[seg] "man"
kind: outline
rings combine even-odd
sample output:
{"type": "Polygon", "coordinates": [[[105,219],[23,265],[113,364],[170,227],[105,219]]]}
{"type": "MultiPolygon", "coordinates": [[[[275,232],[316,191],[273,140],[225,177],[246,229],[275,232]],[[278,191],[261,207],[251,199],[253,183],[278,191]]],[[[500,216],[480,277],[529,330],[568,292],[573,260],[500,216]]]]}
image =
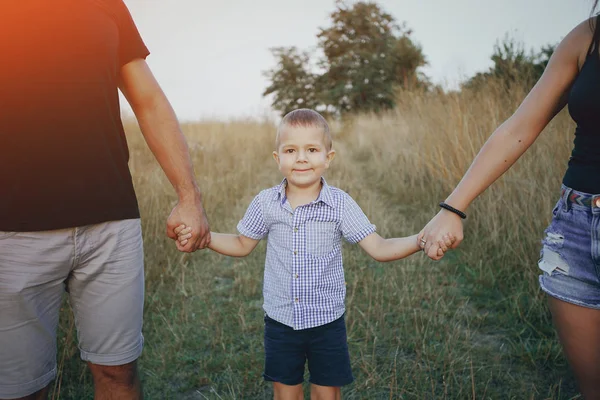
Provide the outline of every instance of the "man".
{"type": "Polygon", "coordinates": [[[21,0],[1,2],[0,7],[0,244],[0,399],[45,399],[56,372],[56,333],[62,293],[67,289],[75,317],[82,359],[87,361],[93,375],[96,399],[142,399],[135,362],[142,351],[143,338],[141,334],[144,284],[142,241],[138,207],[128,167],[128,151],[120,116],[118,88],[124,93],[137,118],[146,141],[178,194],[179,201],[166,222],[168,235],[175,239],[173,228],[182,223],[192,226],[194,235],[189,243],[178,249],[189,252],[206,247],[210,240],[209,230],[186,144],[172,109],[145,62],[148,52],[122,0],[21,0]]]}

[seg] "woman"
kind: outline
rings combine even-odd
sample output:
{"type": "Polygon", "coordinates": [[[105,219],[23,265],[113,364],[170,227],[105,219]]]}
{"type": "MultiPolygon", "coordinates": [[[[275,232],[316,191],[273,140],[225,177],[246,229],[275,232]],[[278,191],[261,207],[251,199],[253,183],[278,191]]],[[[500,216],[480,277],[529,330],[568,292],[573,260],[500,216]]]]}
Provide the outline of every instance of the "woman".
{"type": "MultiPolygon", "coordinates": [[[[498,128],[487,141],[458,185],[442,205],[442,210],[428,223],[419,236],[420,246],[429,257],[436,260],[441,258],[438,254],[438,243],[448,231],[457,238],[453,248],[459,245],[463,237],[462,216],[472,201],[513,165],[520,156],[528,149],[551,119],[567,105],[577,127],[573,151],[563,182],[560,198],[553,212],[553,219],[547,231],[539,266],[543,273],[540,277],[540,287],[548,294],[549,304],[561,343],[586,399],[600,399],[600,50],[600,15],[576,26],[562,41],[556,49],[543,75],[514,114],[498,128]]],[[[594,11],[599,0],[595,0],[594,11]]]]}

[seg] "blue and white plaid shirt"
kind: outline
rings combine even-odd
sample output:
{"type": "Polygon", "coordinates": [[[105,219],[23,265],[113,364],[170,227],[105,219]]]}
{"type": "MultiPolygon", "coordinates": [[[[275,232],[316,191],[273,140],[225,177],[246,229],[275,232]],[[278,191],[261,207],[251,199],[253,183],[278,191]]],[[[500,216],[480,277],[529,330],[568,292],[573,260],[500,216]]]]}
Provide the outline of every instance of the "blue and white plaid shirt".
{"type": "Polygon", "coordinates": [[[258,240],[267,237],[267,245],[263,289],[264,302],[263,307],[269,317],[296,330],[305,329],[326,324],[339,318],[344,314],[346,288],[342,260],[342,237],[351,243],[357,243],[375,231],[375,226],[371,224],[356,202],[346,192],[328,185],[322,178],[322,188],[317,200],[292,210],[285,193],[286,183],[285,178],[280,185],[261,191],[254,199],[237,227],[240,234],[258,240]]]}

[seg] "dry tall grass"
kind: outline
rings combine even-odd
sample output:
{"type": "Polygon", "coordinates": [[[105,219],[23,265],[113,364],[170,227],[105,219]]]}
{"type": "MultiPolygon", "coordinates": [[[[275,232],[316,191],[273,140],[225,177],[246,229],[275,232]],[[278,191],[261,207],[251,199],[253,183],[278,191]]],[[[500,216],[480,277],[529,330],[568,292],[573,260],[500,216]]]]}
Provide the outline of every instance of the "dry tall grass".
{"type": "MultiPolygon", "coordinates": [[[[571,146],[574,126],[565,112],[560,114],[517,165],[473,204],[469,211],[463,247],[435,264],[422,255],[387,264],[376,263],[354,246],[345,246],[344,257],[348,285],[347,314],[350,350],[356,382],[344,390],[344,398],[355,399],[571,398],[576,392],[560,351],[543,299],[536,284],[539,243],[557,196],[571,146]]],[[[146,257],[147,295],[145,321],[146,347],[140,363],[147,399],[269,399],[271,389],[262,383],[262,330],[261,291],[264,244],[245,259],[231,259],[207,251],[188,255],[178,253],[164,234],[164,222],[175,200],[173,191],[147,149],[136,126],[128,124],[131,165],[143,217],[146,257]]],[[[526,93],[517,88],[507,91],[491,85],[485,92],[438,95],[403,93],[397,109],[383,116],[363,116],[333,125],[336,157],[327,176],[328,182],[351,193],[383,236],[407,235],[419,231],[437,211],[437,203],[448,195],[490,133],[514,111],[526,93]]],[[[227,123],[201,123],[184,125],[213,231],[232,232],[253,196],[264,188],[278,184],[281,178],[271,157],[275,131],[272,122],[234,121],[227,123]]],[[[81,368],[74,345],[65,341],[71,329],[67,317],[61,324],[65,360],[61,365],[61,393],[54,398],[90,398],[91,380],[81,368]]]]}

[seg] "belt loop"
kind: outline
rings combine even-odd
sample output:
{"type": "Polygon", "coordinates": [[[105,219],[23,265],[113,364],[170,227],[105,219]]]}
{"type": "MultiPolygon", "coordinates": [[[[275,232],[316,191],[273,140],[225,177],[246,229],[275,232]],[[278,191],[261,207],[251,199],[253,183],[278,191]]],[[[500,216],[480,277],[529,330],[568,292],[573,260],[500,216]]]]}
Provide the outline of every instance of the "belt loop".
{"type": "Polygon", "coordinates": [[[565,187],[562,197],[563,203],[563,210],[564,212],[568,212],[570,210],[571,206],[571,202],[570,198],[569,198],[573,190],[574,189],[568,188],[570,187],[565,187]]]}

